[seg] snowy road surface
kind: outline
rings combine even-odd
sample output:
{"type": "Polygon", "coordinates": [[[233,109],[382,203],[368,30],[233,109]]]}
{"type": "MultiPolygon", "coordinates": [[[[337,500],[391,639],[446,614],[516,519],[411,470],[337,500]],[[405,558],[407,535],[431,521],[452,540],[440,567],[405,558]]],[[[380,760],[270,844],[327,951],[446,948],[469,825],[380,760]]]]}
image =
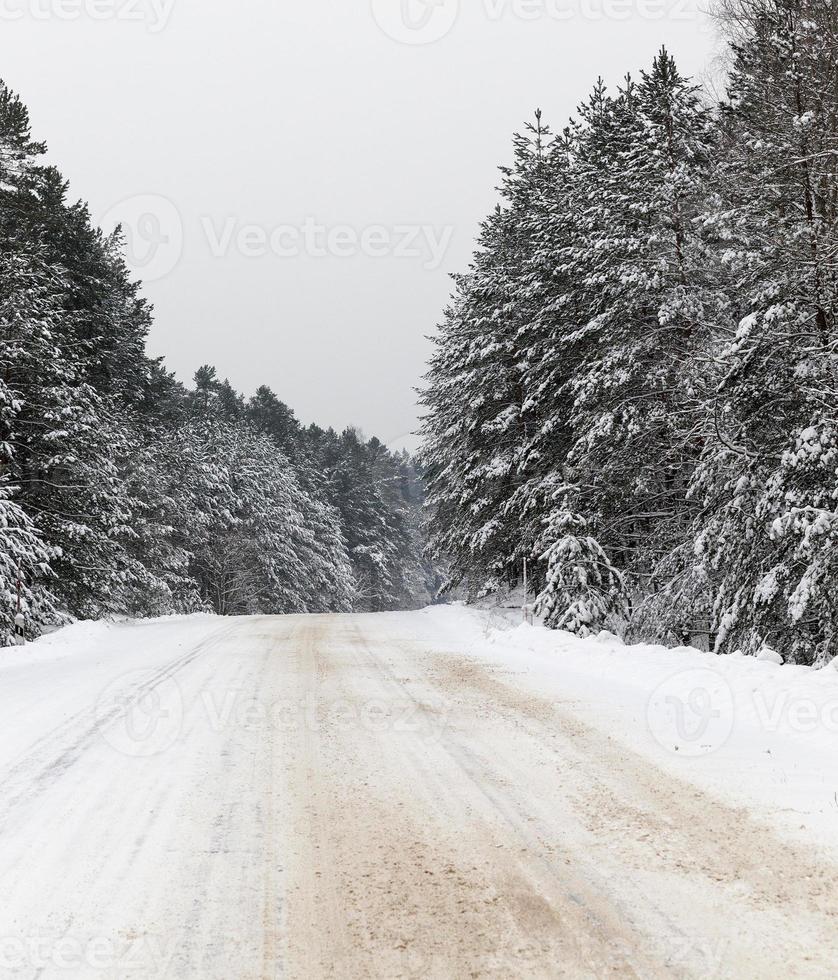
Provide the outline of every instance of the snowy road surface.
{"type": "MultiPolygon", "coordinates": [[[[221,620],[209,617],[109,626],[81,624],[28,648],[0,653],[0,777],[0,977],[214,978],[427,977],[833,977],[838,971],[835,733],[800,729],[802,752],[793,755],[795,732],[739,710],[737,730],[718,732],[718,712],[709,711],[707,734],[669,746],[648,685],[678,665],[705,670],[671,652],[633,655],[589,646],[548,654],[495,639],[464,609],[406,614],[221,620]]],[[[813,677],[750,662],[745,668],[811,685],[813,677]]],[[[743,686],[729,677],[723,684],[737,696],[743,686]]]]}

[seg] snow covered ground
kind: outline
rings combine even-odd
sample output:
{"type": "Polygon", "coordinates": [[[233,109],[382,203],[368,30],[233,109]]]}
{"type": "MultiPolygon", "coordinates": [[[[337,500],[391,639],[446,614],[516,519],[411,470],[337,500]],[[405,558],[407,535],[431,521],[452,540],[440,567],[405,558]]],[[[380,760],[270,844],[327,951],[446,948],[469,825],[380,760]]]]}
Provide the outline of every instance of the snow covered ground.
{"type": "Polygon", "coordinates": [[[780,831],[831,850],[838,859],[838,660],[823,669],[781,665],[744,656],[720,657],[688,647],[674,649],[645,645],[626,646],[610,633],[586,640],[520,623],[512,627],[510,611],[494,612],[450,605],[429,611],[436,625],[469,644],[470,652],[501,667],[516,669],[516,683],[535,693],[555,691],[574,699],[574,713],[603,730],[674,775],[761,815],[780,831]]]}
{"type": "Polygon", "coordinates": [[[527,626],[511,627],[509,616],[452,605],[404,615],[226,618],[196,617],[139,623],[78,624],[25,648],[0,651],[0,882],[0,977],[198,977],[202,980],[273,977],[833,977],[838,970],[838,764],[838,674],[655,647],[625,647],[613,637],[585,641],[527,626]]]}

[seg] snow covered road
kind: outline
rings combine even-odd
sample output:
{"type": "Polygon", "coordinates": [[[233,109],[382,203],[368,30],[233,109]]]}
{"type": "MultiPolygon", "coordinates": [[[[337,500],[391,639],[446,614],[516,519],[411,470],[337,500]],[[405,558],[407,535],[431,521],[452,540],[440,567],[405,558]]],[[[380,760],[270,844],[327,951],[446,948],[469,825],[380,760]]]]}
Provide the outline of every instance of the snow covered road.
{"type": "MultiPolygon", "coordinates": [[[[591,646],[545,659],[536,651],[499,640],[466,611],[444,610],[373,616],[219,619],[208,617],[108,626],[81,624],[20,651],[0,652],[0,977],[201,978],[349,977],[834,977],[838,970],[838,868],[834,844],[823,835],[836,825],[838,810],[829,813],[833,762],[814,759],[767,789],[747,773],[755,749],[750,715],[708,755],[668,751],[659,718],[633,708],[632,676],[647,703],[658,669],[650,653],[643,672],[626,657],[623,675],[610,685],[602,656],[591,646]]],[[[782,751],[794,733],[766,733],[760,757],[782,751]]]]}

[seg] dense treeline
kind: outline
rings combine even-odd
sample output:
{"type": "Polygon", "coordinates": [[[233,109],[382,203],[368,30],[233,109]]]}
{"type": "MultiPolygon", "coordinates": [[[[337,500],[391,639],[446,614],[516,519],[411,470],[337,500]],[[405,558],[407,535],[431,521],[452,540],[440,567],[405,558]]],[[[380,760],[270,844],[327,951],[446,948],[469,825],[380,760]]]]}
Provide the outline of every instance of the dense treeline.
{"type": "Polygon", "coordinates": [[[434,548],[473,596],[517,581],[523,559],[532,559],[537,600],[550,625],[584,634],[610,624],[634,638],[711,643],[719,652],[774,646],[794,662],[820,662],[838,654],[838,361],[835,307],[838,277],[838,10],[832,0],[729,0],[721,15],[731,43],[725,98],[712,105],[663,50],[648,69],[609,93],[600,81],[563,133],[553,137],[539,116],[515,142],[514,164],[502,172],[501,203],[484,224],[471,268],[460,277],[438,338],[426,388],[425,450],[434,548]]]}
{"type": "Polygon", "coordinates": [[[122,263],[120,234],[107,238],[92,223],[85,205],[68,201],[68,185],[54,168],[42,165],[43,145],[32,141],[27,109],[11,91],[0,83],[0,644],[8,641],[19,609],[28,635],[69,616],[93,618],[108,614],[155,615],[211,609],[220,613],[379,610],[412,606],[428,601],[431,572],[422,559],[420,482],[408,456],[391,454],[377,441],[301,425],[268,387],[246,401],[207,366],[196,373],[194,391],[186,388],[144,351],[151,312],[122,263]]]}

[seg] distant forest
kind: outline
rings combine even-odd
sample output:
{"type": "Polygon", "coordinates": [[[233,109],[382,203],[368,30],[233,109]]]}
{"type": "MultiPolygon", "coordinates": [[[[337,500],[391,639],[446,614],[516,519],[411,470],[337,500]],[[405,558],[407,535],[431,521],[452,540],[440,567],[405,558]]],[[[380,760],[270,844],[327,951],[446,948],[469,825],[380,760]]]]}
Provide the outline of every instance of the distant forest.
{"type": "Polygon", "coordinates": [[[56,169],[42,164],[45,145],[32,140],[27,110],[19,98],[0,82],[0,644],[12,639],[16,619],[27,637],[70,617],[151,616],[207,610],[225,614],[391,610],[429,603],[435,588],[434,572],[422,558],[422,485],[411,459],[349,429],[342,433],[302,425],[267,386],[245,399],[207,365],[198,370],[191,389],[178,382],[160,360],[147,357],[145,343],[153,312],[126,269],[120,232],[108,237],[92,224],[86,205],[69,200],[67,183],[56,169]]]}

